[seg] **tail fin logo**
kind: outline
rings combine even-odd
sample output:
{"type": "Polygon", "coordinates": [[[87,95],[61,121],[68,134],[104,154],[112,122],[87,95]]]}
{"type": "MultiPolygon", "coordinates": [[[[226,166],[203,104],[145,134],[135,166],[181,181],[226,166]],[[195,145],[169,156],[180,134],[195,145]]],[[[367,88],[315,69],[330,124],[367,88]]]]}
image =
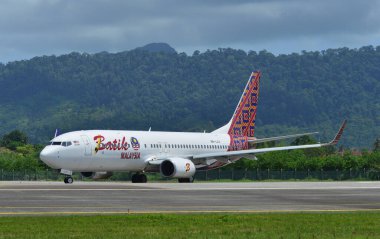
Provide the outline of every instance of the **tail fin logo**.
{"type": "Polygon", "coordinates": [[[233,116],[232,122],[229,129],[228,134],[233,135],[237,135],[250,137],[254,137],[255,127],[255,122],[257,107],[259,91],[259,81],[261,75],[259,71],[254,71],[251,75],[242,96],[236,109],[233,116]]]}

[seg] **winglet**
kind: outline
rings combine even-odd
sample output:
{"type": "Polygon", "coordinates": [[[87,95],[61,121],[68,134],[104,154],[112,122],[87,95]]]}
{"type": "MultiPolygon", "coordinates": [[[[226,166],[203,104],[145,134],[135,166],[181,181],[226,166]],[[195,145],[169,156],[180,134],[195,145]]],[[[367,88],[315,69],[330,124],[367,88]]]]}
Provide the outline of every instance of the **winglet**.
{"type": "Polygon", "coordinates": [[[342,135],[346,125],[347,121],[348,120],[344,120],[338,132],[332,141],[324,145],[336,145],[339,141],[342,135]]]}
{"type": "Polygon", "coordinates": [[[54,138],[60,135],[61,134],[60,129],[57,128],[55,131],[55,133],[54,138]]]}

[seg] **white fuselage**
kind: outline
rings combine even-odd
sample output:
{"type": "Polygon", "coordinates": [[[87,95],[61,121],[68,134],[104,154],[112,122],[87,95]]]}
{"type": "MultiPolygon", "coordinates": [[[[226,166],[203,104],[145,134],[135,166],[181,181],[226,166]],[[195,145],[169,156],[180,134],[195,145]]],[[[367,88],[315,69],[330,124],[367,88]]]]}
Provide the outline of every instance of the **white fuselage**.
{"type": "Polygon", "coordinates": [[[192,155],[217,152],[227,152],[231,143],[231,137],[227,134],[199,133],[175,132],[139,131],[94,130],[87,131],[77,131],[63,134],[53,139],[51,144],[45,147],[41,154],[41,159],[52,168],[59,169],[64,169],[74,171],[91,171],[95,172],[104,171],[142,171],[147,168],[148,161],[163,159],[174,157],[187,158],[191,159],[192,155]]]}

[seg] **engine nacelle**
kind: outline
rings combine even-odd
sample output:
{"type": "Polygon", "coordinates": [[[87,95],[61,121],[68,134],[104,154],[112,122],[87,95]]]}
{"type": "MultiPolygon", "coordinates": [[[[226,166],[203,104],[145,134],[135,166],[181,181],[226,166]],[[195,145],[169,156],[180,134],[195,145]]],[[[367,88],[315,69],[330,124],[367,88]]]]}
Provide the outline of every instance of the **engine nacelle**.
{"type": "Polygon", "coordinates": [[[195,175],[195,170],[196,172],[195,166],[192,161],[187,159],[181,158],[172,158],[165,160],[161,163],[160,168],[160,172],[163,176],[167,177],[178,178],[190,178],[195,175]]]}
{"type": "Polygon", "coordinates": [[[111,172],[81,172],[81,174],[83,177],[87,177],[95,180],[107,179],[113,175],[113,173],[111,172]]]}

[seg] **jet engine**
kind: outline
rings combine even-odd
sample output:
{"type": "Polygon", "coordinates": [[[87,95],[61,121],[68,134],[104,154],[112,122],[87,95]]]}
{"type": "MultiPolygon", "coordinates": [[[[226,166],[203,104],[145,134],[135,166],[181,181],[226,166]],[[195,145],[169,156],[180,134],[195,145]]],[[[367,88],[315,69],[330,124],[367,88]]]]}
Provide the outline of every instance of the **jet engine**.
{"type": "Polygon", "coordinates": [[[81,175],[84,177],[90,178],[96,180],[107,179],[113,175],[113,173],[111,172],[81,172],[81,175]]]}
{"type": "Polygon", "coordinates": [[[170,158],[168,159],[163,161],[160,165],[160,172],[163,176],[167,177],[178,178],[192,178],[192,176],[194,176],[196,170],[195,167],[194,163],[190,160],[183,158],[170,158]]]}

